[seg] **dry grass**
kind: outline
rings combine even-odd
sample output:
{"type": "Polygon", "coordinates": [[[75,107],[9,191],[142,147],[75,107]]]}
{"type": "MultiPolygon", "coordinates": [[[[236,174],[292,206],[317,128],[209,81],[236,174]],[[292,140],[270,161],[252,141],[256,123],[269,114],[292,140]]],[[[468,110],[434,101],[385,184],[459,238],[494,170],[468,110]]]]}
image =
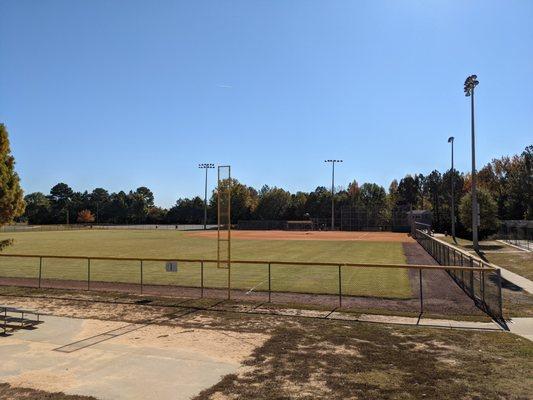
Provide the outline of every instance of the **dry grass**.
{"type": "Polygon", "coordinates": [[[533,365],[533,345],[528,341],[509,334],[390,327],[385,325],[328,323],[322,321],[306,320],[295,326],[276,328],[270,340],[255,351],[242,373],[227,376],[218,384],[198,395],[197,400],[225,398],[284,399],[315,399],[319,398],[338,399],[459,399],[527,399],[532,382],[529,374],[533,365]]]}
{"type": "Polygon", "coordinates": [[[39,390],[25,388],[13,387],[11,385],[4,383],[0,383],[0,400],[26,400],[30,399],[33,400],[97,400],[93,397],[73,395],[68,395],[59,392],[51,393],[39,390]]]}
{"type": "MultiPolygon", "coordinates": [[[[224,312],[202,309],[183,317],[163,322],[184,329],[198,328],[239,332],[253,332],[267,334],[271,337],[251,354],[237,374],[227,376],[220,382],[197,396],[197,400],[238,399],[246,398],[261,399],[424,399],[528,399],[533,381],[530,373],[533,368],[533,343],[509,333],[494,333],[396,326],[305,318],[256,315],[228,311],[224,312]]],[[[93,312],[103,313],[109,319],[136,321],[148,306],[135,304],[133,296],[112,297],[108,294],[85,293],[79,301],[75,299],[75,293],[70,293],[71,298],[49,300],[51,305],[64,315],[75,312],[77,316],[94,317],[93,312]],[[86,306],[98,300],[98,310],[86,306]]],[[[154,310],[178,305],[179,300],[151,298],[154,310]]],[[[13,399],[21,399],[17,392],[22,389],[8,389],[5,385],[0,389],[7,393],[14,390],[13,399]]],[[[45,399],[71,399],[64,397],[34,397],[45,399]]],[[[209,308],[208,300],[202,300],[204,308],[209,308]]],[[[202,305],[191,302],[187,307],[202,305]]],[[[236,310],[239,304],[232,304],[236,310]]]]}

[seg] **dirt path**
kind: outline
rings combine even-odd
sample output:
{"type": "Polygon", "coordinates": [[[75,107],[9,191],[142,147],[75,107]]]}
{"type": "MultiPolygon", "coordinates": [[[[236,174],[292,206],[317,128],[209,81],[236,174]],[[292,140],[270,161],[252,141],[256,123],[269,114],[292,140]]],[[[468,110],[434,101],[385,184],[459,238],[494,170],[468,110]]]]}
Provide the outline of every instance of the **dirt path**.
{"type": "MultiPolygon", "coordinates": [[[[262,240],[314,240],[337,241],[373,241],[396,242],[401,242],[414,243],[414,240],[405,233],[385,232],[343,231],[292,231],[270,230],[263,231],[259,230],[242,231],[236,230],[231,232],[231,236],[235,239],[262,240]]],[[[217,238],[217,231],[202,231],[186,233],[187,236],[210,238],[217,238]]]]}
{"type": "MultiPolygon", "coordinates": [[[[476,307],[474,303],[452,279],[445,271],[429,271],[427,270],[422,272],[423,284],[423,289],[422,293],[424,300],[424,310],[434,313],[446,314],[450,313],[479,315],[483,313],[476,307]]],[[[409,264],[439,265],[418,243],[404,243],[403,246],[408,265],[409,264]]],[[[419,272],[415,270],[410,270],[409,275],[414,294],[419,299],[420,297],[419,272]]]]}

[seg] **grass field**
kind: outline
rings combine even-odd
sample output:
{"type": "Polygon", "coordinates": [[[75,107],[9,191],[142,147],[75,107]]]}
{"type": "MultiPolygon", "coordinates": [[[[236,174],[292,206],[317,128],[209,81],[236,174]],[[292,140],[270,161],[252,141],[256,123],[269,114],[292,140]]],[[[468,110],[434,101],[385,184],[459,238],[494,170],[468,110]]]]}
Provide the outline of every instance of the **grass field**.
{"type": "MultiPolygon", "coordinates": [[[[14,244],[6,249],[2,253],[23,254],[102,257],[178,258],[215,259],[217,242],[214,238],[195,237],[183,232],[150,230],[93,231],[72,231],[1,233],[0,240],[14,238],[14,244]]],[[[302,240],[232,240],[233,260],[295,261],[349,263],[406,263],[401,242],[302,240]]],[[[394,298],[407,298],[412,297],[407,269],[391,269],[342,267],[342,290],[345,295],[376,296],[394,298]]],[[[338,293],[338,271],[337,267],[284,265],[272,265],[272,290],[309,293],[338,293]]],[[[200,286],[200,263],[179,263],[177,274],[165,272],[164,264],[159,262],[143,262],[143,284],[200,286]]],[[[90,268],[92,281],[140,283],[140,263],[136,261],[114,261],[92,260],[90,268]]],[[[268,289],[268,264],[254,265],[233,263],[231,272],[232,288],[261,291],[268,289]]],[[[44,259],[42,273],[43,279],[87,280],[87,260],[68,260],[44,259]]],[[[7,277],[37,278],[39,265],[38,259],[0,258],[0,276],[7,277]]],[[[204,265],[204,286],[226,288],[227,271],[209,263],[204,265]]]]}
{"type": "MultiPolygon", "coordinates": [[[[480,241],[480,248],[488,262],[493,263],[531,280],[533,280],[533,253],[519,250],[513,247],[497,241],[480,241]]],[[[467,251],[473,251],[473,246],[471,241],[459,238],[457,238],[458,242],[458,246],[467,251]]],[[[442,239],[453,244],[452,238],[448,236],[442,239]]]]}

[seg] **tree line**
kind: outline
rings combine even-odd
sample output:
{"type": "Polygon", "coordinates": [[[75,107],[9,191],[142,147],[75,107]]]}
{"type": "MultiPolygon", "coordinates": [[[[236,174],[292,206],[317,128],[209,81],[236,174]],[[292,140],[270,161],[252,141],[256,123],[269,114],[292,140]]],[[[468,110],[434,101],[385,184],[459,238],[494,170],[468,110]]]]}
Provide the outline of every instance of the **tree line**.
{"type": "MultiPolygon", "coordinates": [[[[25,196],[26,209],[21,219],[32,224],[85,223],[142,224],[199,224],[203,222],[204,202],[201,197],[179,198],[173,206],[167,209],[155,206],[153,192],[145,186],[126,192],[109,193],[105,188],[97,188],[91,191],[77,192],[64,183],[58,183],[46,194],[35,192],[25,196]]],[[[368,210],[386,220],[391,218],[394,210],[398,208],[424,209],[433,211],[433,222],[437,230],[449,231],[451,223],[450,216],[452,177],[455,185],[455,205],[458,216],[458,232],[468,231],[471,219],[470,197],[471,175],[454,170],[442,172],[435,170],[427,175],[419,174],[408,175],[398,181],[394,179],[387,189],[375,183],[358,183],[355,179],[344,187],[337,187],[334,197],[337,211],[346,206],[368,210]]],[[[521,154],[495,159],[480,169],[477,175],[481,220],[481,232],[488,233],[496,229],[498,219],[531,219],[533,215],[532,195],[533,191],[532,173],[533,157],[533,146],[528,146],[521,154]]],[[[329,218],[331,214],[331,191],[322,185],[310,192],[299,191],[295,193],[276,187],[264,186],[258,190],[232,178],[231,192],[232,222],[243,220],[305,220],[311,218],[329,218]]],[[[208,202],[208,223],[216,223],[217,191],[213,191],[208,202]]]]}

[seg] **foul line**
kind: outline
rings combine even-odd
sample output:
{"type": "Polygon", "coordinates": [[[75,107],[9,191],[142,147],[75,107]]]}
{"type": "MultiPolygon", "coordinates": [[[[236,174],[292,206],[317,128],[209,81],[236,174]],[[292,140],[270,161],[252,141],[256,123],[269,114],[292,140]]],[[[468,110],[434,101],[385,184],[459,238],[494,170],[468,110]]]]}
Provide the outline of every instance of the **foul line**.
{"type": "Polygon", "coordinates": [[[264,283],[268,281],[268,276],[266,279],[254,286],[246,292],[246,295],[250,294],[252,292],[258,287],[264,283]]]}

